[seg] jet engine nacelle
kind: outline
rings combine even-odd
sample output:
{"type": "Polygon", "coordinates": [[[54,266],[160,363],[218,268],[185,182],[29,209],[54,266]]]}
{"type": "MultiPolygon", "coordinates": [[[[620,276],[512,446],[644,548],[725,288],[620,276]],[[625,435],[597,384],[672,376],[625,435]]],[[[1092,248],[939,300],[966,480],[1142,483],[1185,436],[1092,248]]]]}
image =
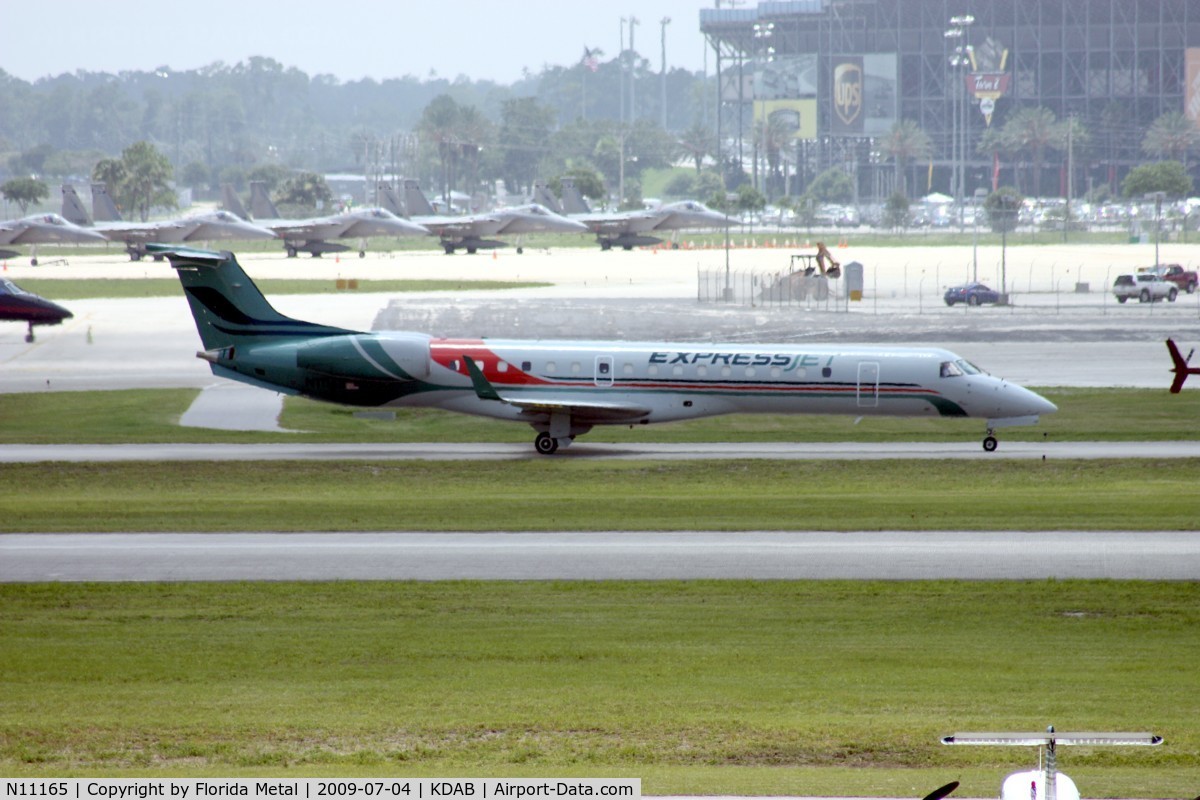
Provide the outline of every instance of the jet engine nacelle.
{"type": "Polygon", "coordinates": [[[401,336],[365,335],[334,336],[302,345],[296,352],[296,364],[300,368],[328,376],[367,381],[408,381],[426,378],[430,373],[430,337],[421,335],[401,336]]]}

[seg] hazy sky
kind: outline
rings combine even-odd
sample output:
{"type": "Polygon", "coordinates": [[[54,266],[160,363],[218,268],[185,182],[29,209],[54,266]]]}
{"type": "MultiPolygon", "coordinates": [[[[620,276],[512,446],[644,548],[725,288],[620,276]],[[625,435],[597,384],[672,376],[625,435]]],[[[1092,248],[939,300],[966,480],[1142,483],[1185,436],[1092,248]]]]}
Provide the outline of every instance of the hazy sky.
{"type": "Polygon", "coordinates": [[[667,65],[697,70],[703,66],[704,41],[699,31],[699,8],[715,6],[713,0],[390,0],[318,0],[191,0],[187,3],[157,0],[53,0],[49,2],[7,2],[1,15],[7,34],[0,52],[0,68],[26,81],[81,69],[91,71],[151,70],[164,65],[182,71],[221,61],[231,65],[254,55],[266,56],[312,75],[330,73],[344,80],[436,75],[451,79],[461,74],[508,83],[519,78],[524,67],[535,73],[545,64],[576,64],[586,46],[603,49],[602,61],[611,59],[619,49],[622,17],[636,16],[635,49],[659,69],[661,18],[672,17],[667,29],[667,65]]]}

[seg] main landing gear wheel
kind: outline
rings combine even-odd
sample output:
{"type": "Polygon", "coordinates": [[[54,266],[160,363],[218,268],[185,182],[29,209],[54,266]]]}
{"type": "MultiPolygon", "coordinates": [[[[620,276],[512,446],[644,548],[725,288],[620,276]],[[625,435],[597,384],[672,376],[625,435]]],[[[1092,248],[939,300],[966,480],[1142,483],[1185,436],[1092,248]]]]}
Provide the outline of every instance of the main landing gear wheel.
{"type": "Polygon", "coordinates": [[[360,259],[365,258],[366,252],[365,254],[365,250],[360,250],[358,256],[359,254],[360,259]]]}
{"type": "Polygon", "coordinates": [[[551,455],[555,453],[559,446],[557,439],[553,438],[546,432],[540,432],[535,439],[535,448],[538,453],[544,455],[551,455]]]}

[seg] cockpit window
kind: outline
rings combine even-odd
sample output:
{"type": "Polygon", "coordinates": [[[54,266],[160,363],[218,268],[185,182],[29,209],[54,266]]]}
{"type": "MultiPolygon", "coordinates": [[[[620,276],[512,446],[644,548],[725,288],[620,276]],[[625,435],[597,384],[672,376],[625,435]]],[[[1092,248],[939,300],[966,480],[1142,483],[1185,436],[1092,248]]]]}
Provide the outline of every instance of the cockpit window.
{"type": "Polygon", "coordinates": [[[961,359],[954,363],[956,363],[963,373],[970,375],[983,374],[984,371],[965,359],[961,359]]]}
{"type": "Polygon", "coordinates": [[[964,374],[956,362],[948,362],[941,362],[940,373],[941,377],[945,378],[950,377],[958,377],[964,374]]]}

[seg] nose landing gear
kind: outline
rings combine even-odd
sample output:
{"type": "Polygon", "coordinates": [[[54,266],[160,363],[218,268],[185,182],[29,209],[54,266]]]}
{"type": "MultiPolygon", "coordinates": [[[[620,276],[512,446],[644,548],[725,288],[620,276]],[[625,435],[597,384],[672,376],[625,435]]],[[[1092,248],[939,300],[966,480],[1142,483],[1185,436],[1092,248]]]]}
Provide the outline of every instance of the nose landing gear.
{"type": "Polygon", "coordinates": [[[994,452],[998,445],[998,441],[994,435],[994,432],[992,428],[988,428],[982,443],[983,449],[987,452],[994,452]]]}

